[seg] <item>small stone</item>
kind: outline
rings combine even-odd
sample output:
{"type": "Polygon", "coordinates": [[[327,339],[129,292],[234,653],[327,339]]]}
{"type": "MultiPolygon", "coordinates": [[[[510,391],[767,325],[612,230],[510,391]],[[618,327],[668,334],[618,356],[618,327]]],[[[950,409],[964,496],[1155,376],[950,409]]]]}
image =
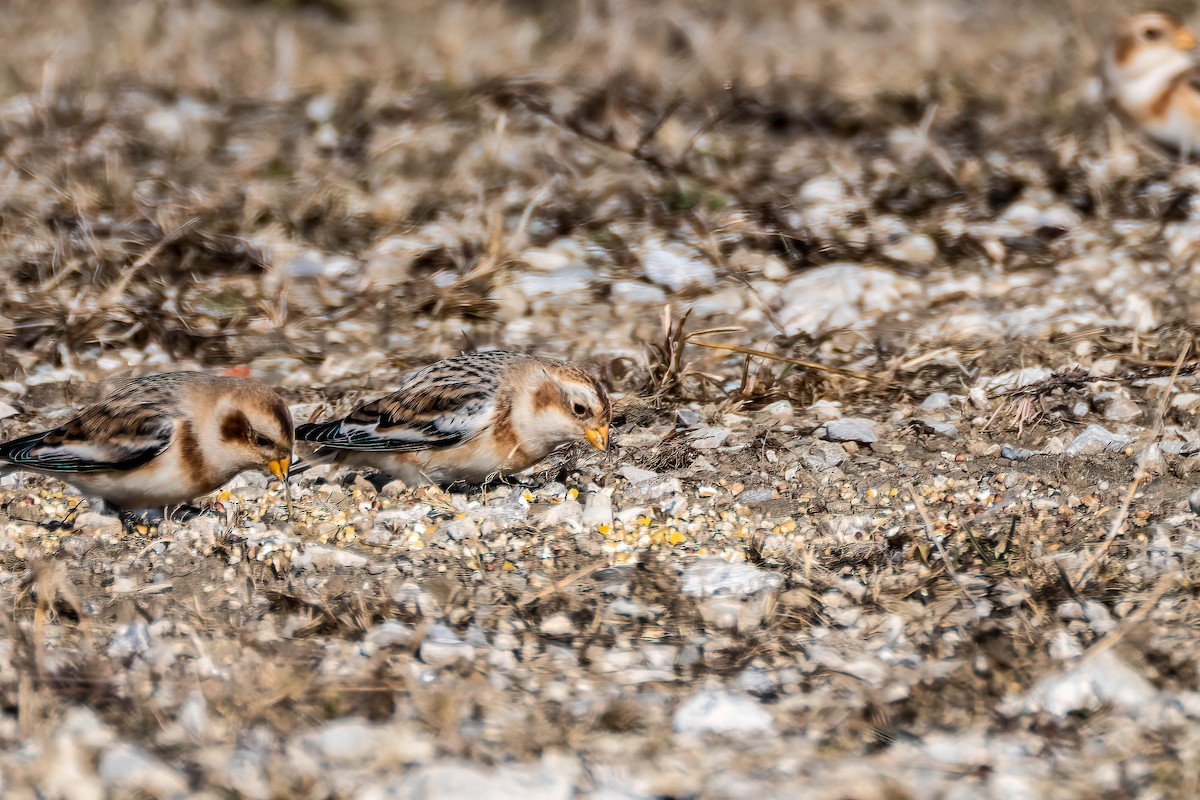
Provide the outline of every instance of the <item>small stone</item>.
{"type": "Polygon", "coordinates": [[[762,408],[759,413],[763,415],[777,418],[781,420],[791,420],[794,416],[794,409],[790,401],[786,400],[778,400],[762,408]]]}
{"type": "Polygon", "coordinates": [[[629,488],[626,492],[626,498],[643,501],[657,501],[667,497],[681,494],[683,490],[681,481],[676,478],[658,478],[652,480],[642,481],[629,488]]]}
{"type": "Polygon", "coordinates": [[[691,596],[706,597],[718,595],[749,595],[768,589],[777,589],[782,585],[783,579],[781,575],[767,571],[743,562],[729,562],[716,558],[702,558],[685,567],[682,577],[682,592],[691,596]]]}
{"type": "Polygon", "coordinates": [[[716,427],[708,428],[702,428],[692,431],[688,437],[692,439],[691,446],[697,450],[709,450],[716,449],[722,446],[727,438],[734,432],[728,428],[716,427]]]}
{"type": "Polygon", "coordinates": [[[587,528],[595,528],[605,525],[611,526],[613,522],[613,509],[610,495],[603,491],[596,491],[589,494],[582,515],[582,524],[587,528]]]}
{"type": "Polygon", "coordinates": [[[17,415],[20,412],[15,407],[5,402],[0,401],[0,419],[2,419],[17,415]]]}
{"type": "Polygon", "coordinates": [[[958,427],[952,424],[931,418],[925,418],[916,421],[926,431],[949,438],[955,438],[958,434],[958,427]]]}
{"type": "Polygon", "coordinates": [[[806,411],[812,414],[820,421],[829,421],[839,419],[843,416],[841,403],[837,401],[819,400],[809,405],[806,411]]]}
{"type": "Polygon", "coordinates": [[[419,657],[422,662],[432,666],[440,666],[473,662],[476,656],[475,648],[461,640],[452,629],[442,623],[434,623],[429,626],[419,648],[419,657]]]}
{"type": "Polygon", "coordinates": [[[714,286],[717,282],[716,274],[711,265],[706,262],[666,247],[650,250],[643,255],[642,262],[645,275],[651,281],[673,292],[678,292],[689,288],[714,286]]]}
{"type": "Polygon", "coordinates": [[[438,525],[438,530],[454,541],[461,541],[468,538],[479,536],[479,529],[475,521],[468,517],[461,517],[461,518],[444,521],[438,525]]]}
{"type": "Polygon", "coordinates": [[[839,442],[854,442],[864,444],[868,444],[878,441],[875,425],[872,421],[864,418],[843,418],[835,420],[831,420],[824,425],[824,438],[830,441],[839,442]]]}
{"type": "Polygon", "coordinates": [[[1004,702],[1001,706],[1002,712],[1008,715],[1043,712],[1061,719],[1073,713],[1108,707],[1133,712],[1146,708],[1158,694],[1154,686],[1136,670],[1120,658],[1113,649],[1108,649],[1079,660],[1075,666],[1064,673],[1042,677],[1023,695],[1004,702]]]}
{"type": "Polygon", "coordinates": [[[1036,451],[1022,448],[1017,448],[1006,444],[1001,449],[999,454],[1002,458],[1013,461],[1023,461],[1040,454],[1036,451]]]}
{"type": "Polygon", "coordinates": [[[809,447],[798,454],[803,463],[810,471],[818,473],[833,469],[844,463],[848,455],[845,446],[839,443],[821,441],[811,442],[809,447]]]}
{"type": "Polygon", "coordinates": [[[924,401],[920,404],[920,409],[924,411],[937,411],[951,408],[950,396],[945,392],[934,392],[926,397],[924,401]]]}
{"type": "Polygon", "coordinates": [[[613,282],[610,287],[610,301],[617,307],[636,304],[659,306],[666,302],[667,297],[663,289],[652,284],[639,281],[622,280],[613,282]]]}
{"type": "Polygon", "coordinates": [[[74,530],[80,533],[95,536],[112,536],[119,535],[122,531],[121,521],[117,517],[92,511],[87,511],[77,515],[74,522],[74,530]]]}
{"type": "Polygon", "coordinates": [[[125,743],[120,743],[102,752],[96,771],[110,791],[122,796],[126,793],[159,797],[183,794],[189,786],[183,775],[140,747],[125,743]]]}
{"type": "Polygon", "coordinates": [[[574,498],[568,497],[561,502],[552,506],[543,513],[541,519],[542,523],[546,525],[567,525],[582,526],[584,507],[574,498]]]}
{"type": "Polygon", "coordinates": [[[1131,422],[1138,419],[1142,416],[1142,410],[1132,399],[1122,393],[1117,393],[1108,403],[1104,413],[1104,419],[1120,422],[1131,422]]]}
{"type": "Polygon", "coordinates": [[[364,637],[361,649],[365,655],[373,655],[381,650],[394,647],[404,648],[410,645],[413,639],[415,631],[413,626],[394,620],[386,620],[371,627],[364,637]]]}
{"type": "Polygon", "coordinates": [[[367,566],[369,559],[365,556],[351,551],[313,544],[307,544],[302,552],[297,552],[292,559],[292,565],[297,571],[314,570],[321,570],[341,568],[351,568],[358,569],[367,566]]]}
{"type": "Polygon", "coordinates": [[[656,472],[639,468],[631,465],[625,465],[618,470],[626,480],[633,484],[639,483],[657,478],[659,474],[656,472]]]}
{"type": "Polygon", "coordinates": [[[402,496],[408,491],[409,487],[403,480],[397,479],[384,484],[379,494],[384,497],[394,498],[402,496]]]}
{"type": "Polygon", "coordinates": [[[1098,424],[1094,424],[1089,426],[1074,439],[1068,446],[1066,451],[1067,455],[1088,455],[1097,454],[1106,450],[1120,450],[1134,441],[1131,437],[1114,434],[1098,424]]]}
{"type": "Polygon", "coordinates": [[[549,616],[539,625],[539,630],[544,634],[557,637],[564,636],[569,636],[575,633],[575,628],[569,617],[563,613],[557,613],[549,616]]]}
{"type": "Polygon", "coordinates": [[[759,504],[764,503],[776,497],[774,489],[767,487],[746,489],[737,495],[738,502],[746,505],[759,504]]]}
{"type": "Polygon", "coordinates": [[[678,734],[749,734],[770,732],[772,725],[772,715],[758,702],[748,697],[725,691],[699,691],[684,700],[674,714],[673,727],[678,734]]]}

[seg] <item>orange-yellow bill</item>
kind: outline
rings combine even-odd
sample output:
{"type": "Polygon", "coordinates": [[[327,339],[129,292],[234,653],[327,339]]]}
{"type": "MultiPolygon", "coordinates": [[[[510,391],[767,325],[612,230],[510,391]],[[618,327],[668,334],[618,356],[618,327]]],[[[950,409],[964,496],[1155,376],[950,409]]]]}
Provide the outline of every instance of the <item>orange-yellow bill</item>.
{"type": "Polygon", "coordinates": [[[609,440],[609,425],[605,424],[599,427],[585,430],[585,435],[588,440],[594,447],[603,452],[607,452],[609,440]]]}
{"type": "Polygon", "coordinates": [[[290,484],[288,480],[288,475],[291,459],[287,457],[275,460],[268,462],[268,467],[272,475],[279,479],[283,486],[285,495],[285,506],[287,510],[289,521],[294,519],[292,499],[290,489],[290,484]]]}

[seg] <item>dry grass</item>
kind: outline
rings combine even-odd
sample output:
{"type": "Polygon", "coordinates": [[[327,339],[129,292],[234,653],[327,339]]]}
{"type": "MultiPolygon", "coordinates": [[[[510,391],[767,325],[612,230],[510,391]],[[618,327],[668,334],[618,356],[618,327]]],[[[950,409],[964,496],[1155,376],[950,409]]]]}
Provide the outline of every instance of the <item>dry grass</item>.
{"type": "MultiPolygon", "coordinates": [[[[435,546],[362,543],[377,512],[396,503],[363,481],[309,486],[298,504],[300,544],[367,552],[372,568],[298,574],[279,550],[263,556],[271,518],[244,513],[203,544],[73,534],[68,500],[45,488],[4,494],[0,584],[0,738],[53,732],[71,706],[88,705],[118,732],[205,782],[208,756],[176,724],[183,695],[200,690],[216,723],[205,748],[245,744],[240,730],[284,738],[349,715],[413,726],[444,755],[490,764],[535,760],[564,746],[584,757],[593,789],[607,758],[658,776],[726,768],[768,775],[768,744],[800,748],[774,757],[888,770],[888,755],[944,731],[1023,737],[1056,754],[1063,786],[1092,786],[1084,752],[1124,720],[1111,708],[1065,717],[1000,715],[1000,703],[1064,665],[1051,651],[1068,634],[1091,658],[1113,648],[1164,693],[1195,689],[1195,527],[1178,517],[1192,482],[1189,459],[1173,458],[1167,475],[1141,476],[1121,453],[1012,462],[995,455],[1008,436],[1037,447],[1083,423],[1066,413],[1102,381],[1156,407],[1154,433],[1194,429],[1192,413],[1167,402],[1173,391],[1195,391],[1196,306],[1195,249],[1174,247],[1168,224],[1190,218],[1191,174],[1104,120],[1091,73],[1116,2],[633,0],[109,2],[11,0],[0,12],[0,366],[0,379],[30,384],[19,417],[0,421],[3,436],[87,397],[77,380],[174,364],[244,365],[300,402],[344,406],[386,387],[399,370],[468,347],[503,344],[596,359],[621,398],[617,431],[657,440],[577,470],[555,464],[542,478],[618,489],[618,502],[645,512],[626,531],[641,548],[622,566],[604,536],[525,525],[435,546]],[[797,675],[767,698],[778,727],[770,743],[673,753],[669,706],[696,686],[723,686],[753,669],[797,675]],[[789,323],[779,286],[846,260],[931,292],[846,324],[789,323]],[[703,602],[681,593],[677,566],[705,551],[749,561],[783,577],[755,624],[717,631],[703,602]],[[1103,260],[1092,283],[1026,336],[929,338],[930,325],[970,309],[986,321],[1039,306],[1080,253],[1103,260]],[[665,307],[617,303],[614,286],[642,281],[648,251],[681,247],[712,268],[715,285],[670,291],[665,307]],[[961,436],[939,439],[915,406],[935,390],[963,396],[979,379],[1028,366],[1049,367],[1052,377],[964,406],[961,436]],[[843,466],[808,468],[817,399],[888,428],[883,447],[850,447],[843,466]],[[522,659],[427,668],[415,650],[435,620],[461,633],[511,634],[522,659]],[[687,527],[653,502],[625,498],[624,463],[676,476],[712,518],[671,546],[670,531],[687,527]],[[1022,237],[986,233],[1024,196],[1078,214],[1080,231],[1040,223],[1022,237]],[[563,241],[592,280],[549,300],[529,289],[563,241]],[[684,654],[641,684],[621,684],[629,665],[606,658],[662,645],[684,654]],[[674,413],[683,402],[708,426],[730,425],[741,450],[700,449],[674,413]],[[800,198],[814,177],[844,179],[848,212],[827,219],[800,198]],[[933,242],[933,263],[899,257],[880,230],[897,220],[933,242]],[[388,620],[413,625],[413,642],[363,657],[363,633],[388,620]],[[151,627],[170,664],[111,648],[130,625],[151,627]],[[853,671],[885,642],[900,698],[853,671]],[[1065,604],[1095,601],[1113,613],[1107,635],[1059,614],[1065,604]],[[646,615],[614,618],[602,581],[613,581],[646,615]],[[979,275],[1012,280],[1004,295],[973,297],[979,275]],[[752,413],[783,398],[797,414],[767,420],[752,413]],[[1075,362],[1115,361],[1118,374],[1096,377],[1075,362]],[[1147,325],[1121,302],[1144,288],[1147,325]],[[750,509],[737,498],[747,486],[773,496],[750,509]],[[1145,271],[1135,282],[1104,283],[1131,263],[1145,271]],[[729,288],[745,306],[732,313],[711,297],[729,288]],[[562,614],[573,634],[544,632],[562,614]],[[35,381],[61,367],[65,380],[35,381]]],[[[1145,773],[1109,796],[1196,779],[1187,746],[1174,747],[1164,727],[1134,746],[1145,773]]],[[[268,758],[275,796],[338,794],[321,776],[297,775],[279,743],[268,758]]],[[[439,526],[460,514],[447,494],[417,496],[439,526]]],[[[644,794],[707,796],[682,781],[644,794]]]]}

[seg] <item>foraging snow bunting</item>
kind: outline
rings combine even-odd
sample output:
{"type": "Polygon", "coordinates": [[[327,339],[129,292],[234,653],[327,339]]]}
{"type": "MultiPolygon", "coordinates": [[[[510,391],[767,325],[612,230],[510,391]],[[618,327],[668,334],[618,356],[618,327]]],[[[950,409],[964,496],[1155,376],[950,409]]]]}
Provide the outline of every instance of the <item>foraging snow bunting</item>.
{"type": "Polygon", "coordinates": [[[1103,75],[1107,95],[1117,109],[1145,134],[1162,146],[1175,149],[1186,155],[1200,150],[1200,72],[1194,51],[1197,43],[1194,33],[1176,16],[1163,12],[1146,12],[1134,16],[1118,24],[1103,63],[1103,75]]]}
{"type": "Polygon", "coordinates": [[[0,443],[0,475],[21,469],[58,478],[76,486],[83,494],[100,498],[121,510],[173,507],[212,491],[242,471],[265,467],[288,488],[287,475],[294,442],[293,424],[285,402],[269,388],[249,379],[211,376],[200,372],[176,372],[139,377],[125,382],[105,398],[83,410],[76,418],[54,429],[0,443]]]}
{"type": "Polygon", "coordinates": [[[465,482],[478,483],[519,472],[537,463],[560,445],[583,438],[602,451],[607,451],[611,404],[604,387],[579,366],[561,360],[506,351],[484,351],[448,358],[410,373],[396,392],[362,406],[342,419],[298,426],[296,438],[320,445],[312,459],[348,466],[372,467],[412,485],[432,481],[440,483],[465,482]]]}

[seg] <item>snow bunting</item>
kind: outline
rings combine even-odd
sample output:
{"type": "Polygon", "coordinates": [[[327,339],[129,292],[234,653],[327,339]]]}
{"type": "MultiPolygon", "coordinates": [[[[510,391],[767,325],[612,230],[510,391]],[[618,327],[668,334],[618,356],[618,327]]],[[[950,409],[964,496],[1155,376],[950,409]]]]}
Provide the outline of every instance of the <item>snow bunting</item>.
{"type": "Polygon", "coordinates": [[[561,360],[506,351],[484,351],[447,358],[408,374],[396,392],[360,407],[342,419],[298,426],[296,438],[320,445],[312,459],[348,466],[372,467],[412,485],[432,481],[481,483],[530,468],[560,445],[583,438],[601,451],[607,451],[611,404],[604,387],[579,366],[561,360]]]}
{"type": "Polygon", "coordinates": [[[139,377],[125,382],[105,398],[83,410],[76,418],[54,429],[0,443],[0,474],[24,469],[70,482],[87,496],[98,497],[121,510],[173,507],[216,489],[241,471],[265,467],[288,488],[287,474],[294,443],[293,425],[286,403],[268,387],[249,379],[211,376],[200,372],[176,372],[139,377]]]}
{"type": "Polygon", "coordinates": [[[1163,12],[1146,12],[1134,16],[1118,24],[1103,63],[1103,76],[1108,97],[1117,110],[1149,137],[1161,145],[1188,154],[1200,151],[1200,73],[1194,51],[1197,41],[1192,31],[1176,16],[1163,12]]]}

